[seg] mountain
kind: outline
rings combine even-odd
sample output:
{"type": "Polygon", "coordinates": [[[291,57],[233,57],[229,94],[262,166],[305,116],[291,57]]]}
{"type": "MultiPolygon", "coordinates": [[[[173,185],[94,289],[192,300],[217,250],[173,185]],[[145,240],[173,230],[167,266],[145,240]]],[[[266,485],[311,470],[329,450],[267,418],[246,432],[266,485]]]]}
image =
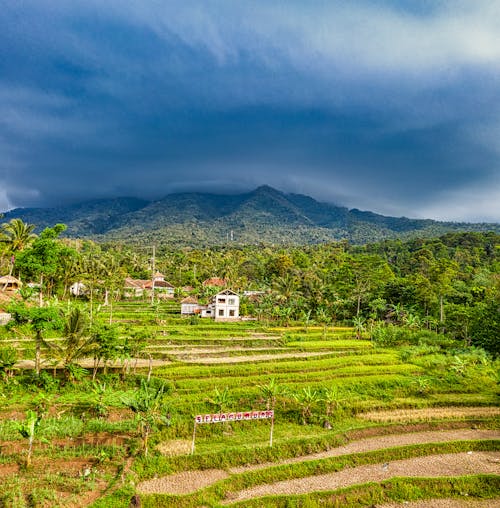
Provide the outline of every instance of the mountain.
{"type": "Polygon", "coordinates": [[[473,224],[390,217],[320,202],[302,194],[287,194],[267,186],[261,186],[251,192],[233,195],[222,195],[203,193],[184,193],[170,194],[159,200],[151,201],[132,198],[101,199],[64,207],[15,209],[5,213],[4,222],[16,217],[36,225],[38,230],[62,222],[69,227],[65,234],[71,237],[90,237],[97,240],[118,240],[133,243],[143,242],[166,243],[173,245],[220,245],[231,241],[238,244],[258,243],[289,244],[306,244],[346,239],[353,243],[365,243],[386,238],[439,235],[449,231],[500,231],[500,224],[473,224]]]}

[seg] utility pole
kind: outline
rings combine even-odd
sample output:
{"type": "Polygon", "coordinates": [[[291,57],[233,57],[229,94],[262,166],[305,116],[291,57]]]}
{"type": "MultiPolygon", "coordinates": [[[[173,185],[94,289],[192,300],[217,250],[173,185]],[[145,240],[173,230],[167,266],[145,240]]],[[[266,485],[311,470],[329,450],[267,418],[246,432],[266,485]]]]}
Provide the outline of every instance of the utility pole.
{"type": "Polygon", "coordinates": [[[152,249],[152,283],[151,302],[152,306],[154,303],[155,280],[155,271],[156,273],[155,264],[155,247],[153,244],[152,249]]]}

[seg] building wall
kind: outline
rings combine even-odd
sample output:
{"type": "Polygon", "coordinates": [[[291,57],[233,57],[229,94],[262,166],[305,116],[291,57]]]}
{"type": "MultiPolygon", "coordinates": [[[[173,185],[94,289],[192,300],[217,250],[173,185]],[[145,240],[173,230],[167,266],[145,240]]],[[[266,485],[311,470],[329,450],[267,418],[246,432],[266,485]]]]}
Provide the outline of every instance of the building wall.
{"type": "Polygon", "coordinates": [[[215,312],[214,314],[215,320],[235,320],[239,319],[239,297],[236,295],[216,295],[215,306],[215,312]]]}

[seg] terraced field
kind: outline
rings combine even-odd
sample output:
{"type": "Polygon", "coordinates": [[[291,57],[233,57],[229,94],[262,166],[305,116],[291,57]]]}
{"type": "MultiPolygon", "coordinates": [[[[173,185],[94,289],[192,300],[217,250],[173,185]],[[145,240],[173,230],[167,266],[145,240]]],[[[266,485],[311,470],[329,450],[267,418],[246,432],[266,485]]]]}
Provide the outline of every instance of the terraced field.
{"type": "MultiPolygon", "coordinates": [[[[367,337],[359,341],[351,328],[303,326],[273,327],[252,320],[228,324],[179,318],[177,304],[171,301],[154,308],[138,301],[115,304],[112,321],[120,324],[122,334],[141,332],[147,335],[147,346],[140,356],[110,362],[102,393],[87,379],[51,388],[49,376],[44,387],[25,396],[12,385],[0,400],[0,476],[6,486],[0,506],[29,506],[27,491],[37,500],[32,506],[63,506],[128,507],[132,496],[138,496],[143,507],[178,506],[369,506],[439,498],[465,501],[487,499],[485,506],[495,506],[500,501],[500,410],[495,364],[470,364],[458,371],[454,354],[432,348],[408,350],[376,347],[367,337]],[[141,454],[135,415],[122,402],[133,395],[151,365],[154,383],[166,382],[168,424],[160,425],[151,438],[151,453],[147,459],[141,454]],[[25,445],[15,427],[34,398],[48,395],[48,415],[42,420],[33,462],[39,473],[21,468],[25,445]],[[198,414],[270,409],[275,410],[270,447],[271,420],[244,421],[197,425],[193,448],[194,417],[198,414]],[[104,417],[93,413],[97,400],[106,410],[104,417]]],[[[16,342],[26,353],[21,367],[30,367],[32,344],[28,338],[16,342]]],[[[109,321],[109,311],[101,308],[100,320],[109,321]]]]}

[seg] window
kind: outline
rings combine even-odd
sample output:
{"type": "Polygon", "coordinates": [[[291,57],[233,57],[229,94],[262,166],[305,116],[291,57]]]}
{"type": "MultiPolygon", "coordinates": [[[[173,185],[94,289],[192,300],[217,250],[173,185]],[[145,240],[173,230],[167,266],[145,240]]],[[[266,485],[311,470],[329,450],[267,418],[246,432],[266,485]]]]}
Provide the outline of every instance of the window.
{"type": "Polygon", "coordinates": [[[224,298],[219,298],[218,301],[218,303],[224,303],[222,304],[226,303],[226,299],[224,298]]]}
{"type": "Polygon", "coordinates": [[[221,317],[225,316],[224,315],[224,309],[219,309],[218,315],[221,317]]]}
{"type": "Polygon", "coordinates": [[[228,300],[228,304],[231,305],[235,305],[235,298],[229,298],[228,300]]]}
{"type": "Polygon", "coordinates": [[[236,310],[233,309],[229,310],[229,315],[230,317],[234,317],[235,315],[235,311],[236,310]]]}

